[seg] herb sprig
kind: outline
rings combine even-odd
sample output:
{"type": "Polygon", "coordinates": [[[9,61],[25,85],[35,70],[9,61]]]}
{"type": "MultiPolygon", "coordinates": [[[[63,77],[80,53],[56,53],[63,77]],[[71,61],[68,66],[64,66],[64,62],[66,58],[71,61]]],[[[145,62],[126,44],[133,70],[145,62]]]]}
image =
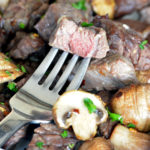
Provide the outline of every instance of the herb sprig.
{"type": "Polygon", "coordinates": [[[36,146],[41,149],[43,149],[43,147],[44,143],[42,142],[36,142],[36,146]]]}
{"type": "Polygon", "coordinates": [[[69,131],[65,130],[61,133],[61,137],[64,138],[68,137],[68,132],[69,131]]]}
{"type": "Polygon", "coordinates": [[[144,46],[148,43],[148,40],[146,40],[142,41],[139,45],[140,49],[143,50],[144,50],[144,46]]]}
{"type": "Polygon", "coordinates": [[[87,9],[85,5],[86,1],[87,0],[79,0],[78,2],[74,3],[72,3],[72,7],[73,7],[79,10],[86,10],[87,9]]]}
{"type": "Polygon", "coordinates": [[[16,86],[16,83],[12,82],[9,82],[7,86],[7,88],[14,92],[17,92],[18,90],[16,86]]]}
{"type": "Polygon", "coordinates": [[[82,22],[81,25],[83,27],[88,27],[93,26],[93,23],[82,22]]]}

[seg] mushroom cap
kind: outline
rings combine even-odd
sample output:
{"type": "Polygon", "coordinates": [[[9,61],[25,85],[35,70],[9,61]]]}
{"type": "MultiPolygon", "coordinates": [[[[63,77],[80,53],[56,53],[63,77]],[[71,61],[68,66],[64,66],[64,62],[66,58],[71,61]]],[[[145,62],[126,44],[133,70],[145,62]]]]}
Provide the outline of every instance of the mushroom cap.
{"type": "Polygon", "coordinates": [[[72,127],[77,138],[81,140],[87,140],[95,136],[97,128],[97,124],[98,125],[106,121],[108,116],[108,114],[104,106],[105,106],[105,104],[101,99],[101,98],[93,94],[87,92],[74,90],[75,91],[70,91],[66,92],[61,96],[60,97],[54,106],[52,111],[53,113],[54,119],[57,125],[61,128],[66,129],[72,126],[72,127]],[[84,104],[84,100],[85,98],[89,98],[93,102],[96,107],[97,113],[94,112],[90,114],[88,109],[84,104]]]}

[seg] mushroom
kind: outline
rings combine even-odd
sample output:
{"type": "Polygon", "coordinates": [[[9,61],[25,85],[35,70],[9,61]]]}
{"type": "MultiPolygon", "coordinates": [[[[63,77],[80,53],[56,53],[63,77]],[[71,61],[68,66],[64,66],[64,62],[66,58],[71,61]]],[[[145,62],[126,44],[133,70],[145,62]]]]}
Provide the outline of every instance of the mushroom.
{"type": "Polygon", "coordinates": [[[108,114],[104,106],[105,106],[105,104],[101,99],[101,98],[93,94],[86,92],[78,90],[72,90],[74,91],[70,91],[66,92],[62,95],[60,97],[53,107],[52,111],[54,119],[56,123],[60,128],[67,129],[68,129],[71,125],[77,138],[81,140],[86,140],[90,139],[95,136],[97,130],[97,126],[107,120],[108,114]],[[86,106],[85,101],[88,100],[89,100],[89,102],[86,106]],[[90,110],[90,109],[94,111],[92,113],[90,110]]]}
{"type": "Polygon", "coordinates": [[[129,129],[121,125],[117,125],[113,131],[111,136],[110,139],[110,140],[114,147],[114,150],[150,150],[150,135],[142,133],[139,132],[134,129],[129,129]]]}
{"type": "Polygon", "coordinates": [[[116,2],[115,4],[115,0],[92,0],[91,4],[92,4],[93,9],[98,15],[102,16],[108,14],[109,18],[113,18],[114,17],[116,2]]]}
{"type": "Polygon", "coordinates": [[[135,125],[135,126],[137,130],[145,132],[150,131],[150,84],[145,84],[141,85],[132,85],[123,89],[121,89],[116,93],[112,99],[111,104],[112,109],[114,113],[120,114],[123,118],[123,124],[127,125],[131,123],[135,125]]]}
{"type": "Polygon", "coordinates": [[[111,145],[110,141],[105,139],[101,137],[97,137],[92,140],[87,141],[83,143],[79,149],[80,150],[113,150],[113,146],[111,145]]]}
{"type": "Polygon", "coordinates": [[[2,83],[14,80],[15,79],[23,74],[23,72],[14,64],[13,63],[10,59],[11,58],[9,58],[2,53],[0,51],[0,83],[2,83]]]}

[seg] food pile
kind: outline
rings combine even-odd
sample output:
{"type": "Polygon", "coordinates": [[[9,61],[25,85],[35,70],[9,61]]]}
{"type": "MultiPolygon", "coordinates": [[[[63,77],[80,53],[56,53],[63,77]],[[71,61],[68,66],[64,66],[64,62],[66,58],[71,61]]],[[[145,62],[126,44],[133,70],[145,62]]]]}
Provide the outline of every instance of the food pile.
{"type": "MultiPolygon", "coordinates": [[[[24,149],[29,150],[124,150],[150,150],[150,60],[150,0],[58,0],[54,1],[46,0],[0,0],[0,121],[10,113],[11,109],[9,105],[10,98],[22,87],[45,57],[51,47],[55,47],[72,54],[76,54],[82,57],[92,57],[91,61],[81,86],[79,90],[68,91],[63,93],[52,108],[50,122],[46,124],[41,124],[31,129],[31,137],[25,141],[28,141],[24,149]]],[[[3,148],[13,150],[17,149],[22,140],[26,138],[32,125],[27,125],[21,129],[9,139],[3,148]]],[[[72,77],[76,71],[76,68],[73,69],[72,77]]],[[[51,67],[46,73],[49,74],[51,67]]]]}

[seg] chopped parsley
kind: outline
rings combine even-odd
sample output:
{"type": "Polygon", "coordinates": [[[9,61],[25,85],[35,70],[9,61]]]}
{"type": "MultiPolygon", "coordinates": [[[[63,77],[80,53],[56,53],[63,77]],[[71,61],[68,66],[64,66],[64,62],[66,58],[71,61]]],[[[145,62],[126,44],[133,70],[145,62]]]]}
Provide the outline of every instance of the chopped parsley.
{"type": "Polygon", "coordinates": [[[72,3],[72,7],[73,7],[79,10],[86,10],[87,9],[85,5],[86,1],[87,0],[79,0],[78,2],[74,3],[72,3]]]}
{"type": "Polygon", "coordinates": [[[68,132],[69,131],[65,130],[61,133],[61,137],[64,138],[66,138],[68,136],[68,132]]]}
{"type": "Polygon", "coordinates": [[[9,89],[14,92],[17,92],[18,90],[16,87],[16,83],[12,82],[9,82],[7,86],[8,88],[9,89]]]}
{"type": "Polygon", "coordinates": [[[4,102],[0,102],[1,105],[5,105],[5,103],[4,102]]]}
{"type": "Polygon", "coordinates": [[[5,71],[6,74],[10,76],[12,75],[9,71],[5,71]]]}
{"type": "Polygon", "coordinates": [[[20,69],[18,68],[14,69],[17,71],[20,71],[20,69]]]}
{"type": "Polygon", "coordinates": [[[7,57],[4,59],[7,61],[11,61],[11,58],[7,57]]]}
{"type": "Polygon", "coordinates": [[[71,149],[73,149],[75,145],[76,144],[71,143],[67,146],[71,149]]]}
{"type": "Polygon", "coordinates": [[[135,128],[136,126],[134,124],[130,123],[126,126],[129,128],[135,128]]]}
{"type": "Polygon", "coordinates": [[[21,71],[25,73],[27,73],[27,72],[24,66],[22,64],[21,67],[21,71]]]}
{"type": "Polygon", "coordinates": [[[142,41],[139,45],[140,49],[143,50],[144,50],[144,44],[145,46],[148,42],[148,40],[146,40],[142,41]]]}
{"type": "Polygon", "coordinates": [[[21,22],[20,22],[19,26],[21,29],[25,29],[25,24],[21,22]]]}
{"type": "Polygon", "coordinates": [[[36,146],[41,149],[43,149],[43,147],[44,143],[42,142],[36,142],[36,146]]]}
{"type": "Polygon", "coordinates": [[[83,27],[88,27],[93,26],[93,23],[82,22],[81,25],[83,27]]]}
{"type": "Polygon", "coordinates": [[[84,104],[87,108],[90,114],[94,112],[96,112],[96,107],[91,99],[87,98],[84,99],[84,104]]]}
{"type": "Polygon", "coordinates": [[[123,124],[123,119],[121,115],[115,113],[111,113],[108,109],[107,107],[106,109],[107,111],[109,116],[112,121],[120,121],[121,124],[123,124]]]}

